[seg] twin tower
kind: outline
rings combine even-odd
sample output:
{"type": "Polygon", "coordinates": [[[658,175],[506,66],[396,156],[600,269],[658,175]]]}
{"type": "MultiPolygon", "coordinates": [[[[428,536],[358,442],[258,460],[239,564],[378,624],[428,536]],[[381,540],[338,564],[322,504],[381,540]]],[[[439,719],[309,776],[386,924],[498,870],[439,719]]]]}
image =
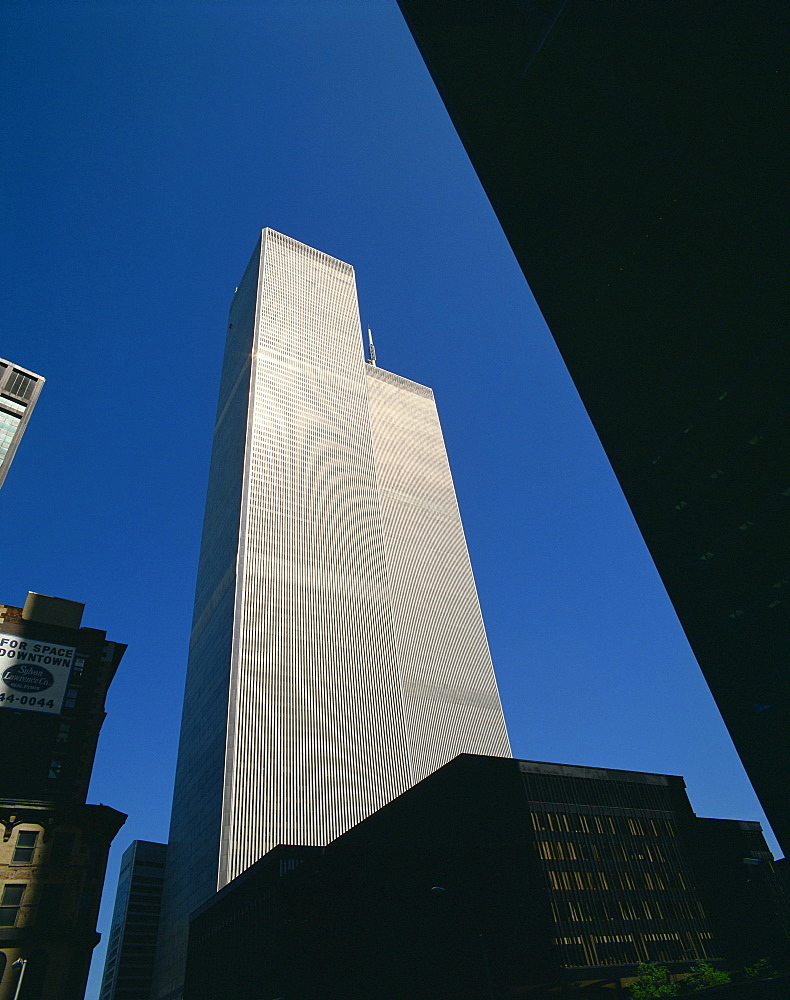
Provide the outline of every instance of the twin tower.
{"type": "Polygon", "coordinates": [[[353,268],[267,228],[263,232],[231,305],[220,387],[201,547],[169,843],[155,997],[180,996],[189,913],[277,844],[324,845],[462,752],[510,756],[509,743],[432,390],[376,367],[364,358],[353,268]]]}

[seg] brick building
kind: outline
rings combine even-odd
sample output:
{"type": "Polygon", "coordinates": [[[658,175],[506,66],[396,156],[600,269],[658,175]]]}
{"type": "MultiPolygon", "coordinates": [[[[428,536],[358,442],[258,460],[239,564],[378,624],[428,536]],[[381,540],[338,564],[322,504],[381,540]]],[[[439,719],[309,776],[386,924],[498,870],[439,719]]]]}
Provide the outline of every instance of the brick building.
{"type": "Polygon", "coordinates": [[[81,603],[30,593],[23,607],[0,605],[0,742],[6,750],[0,760],[0,1000],[14,999],[21,976],[21,1000],[82,1000],[93,949],[99,940],[96,923],[110,844],[126,817],[108,806],[85,804],[104,708],[105,694],[127,646],[106,640],[106,632],[80,626],[84,607],[81,603]]]}

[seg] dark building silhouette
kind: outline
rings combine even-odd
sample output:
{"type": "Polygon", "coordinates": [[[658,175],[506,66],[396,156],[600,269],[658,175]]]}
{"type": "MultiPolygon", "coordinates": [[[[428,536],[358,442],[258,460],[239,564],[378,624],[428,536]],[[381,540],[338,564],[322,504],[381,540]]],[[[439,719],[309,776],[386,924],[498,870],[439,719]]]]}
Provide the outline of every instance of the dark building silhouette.
{"type": "Polygon", "coordinates": [[[135,840],[125,852],[122,858],[99,1000],[147,1000],[151,992],[157,935],[161,905],[167,845],[135,840]]]}
{"type": "Polygon", "coordinates": [[[768,959],[772,966],[790,971],[790,895],[758,823],[742,821],[698,818],[686,833],[704,905],[715,934],[731,967],[742,968],[753,965],[762,959],[768,959]]]}
{"type": "Polygon", "coordinates": [[[461,755],[323,849],[278,848],[237,878],[192,916],[184,1000],[297,997],[301,1000],[382,1000],[505,997],[578,983],[611,983],[633,974],[638,960],[658,960],[679,974],[697,959],[717,961],[722,957],[705,912],[684,833],[695,819],[680,777],[468,755],[461,755]]]}
{"type": "Polygon", "coordinates": [[[106,632],[81,626],[83,604],[30,593],[23,608],[0,605],[0,769],[0,823],[3,835],[0,845],[0,1000],[14,999],[21,974],[21,1000],[82,1000],[93,950],[99,939],[96,923],[110,844],[126,816],[108,806],[85,803],[104,707],[106,691],[127,646],[106,640],[106,632]]]}
{"type": "Polygon", "coordinates": [[[780,2],[657,3],[652,0],[399,0],[400,7],[585,404],[754,787],[785,851],[790,843],[788,625],[790,621],[788,408],[786,386],[790,346],[783,324],[786,311],[788,203],[786,195],[787,9],[780,2]]]}

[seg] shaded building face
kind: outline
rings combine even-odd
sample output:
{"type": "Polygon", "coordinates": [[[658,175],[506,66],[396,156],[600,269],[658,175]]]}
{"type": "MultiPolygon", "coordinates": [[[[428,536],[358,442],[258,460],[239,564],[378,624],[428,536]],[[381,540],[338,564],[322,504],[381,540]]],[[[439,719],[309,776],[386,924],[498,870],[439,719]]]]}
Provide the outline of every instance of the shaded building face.
{"type": "Polygon", "coordinates": [[[432,390],[364,362],[353,268],[267,228],[246,270],[230,310],[205,514],[171,826],[156,981],[157,996],[177,996],[182,984],[188,914],[277,844],[324,845],[461,751],[509,754],[509,745],[432,390]]]}
{"type": "Polygon", "coordinates": [[[112,919],[109,932],[105,964],[99,1000],[146,1000],[150,997],[167,847],[162,844],[135,840],[123,855],[112,919]]]}
{"type": "Polygon", "coordinates": [[[320,856],[306,856],[288,872],[277,866],[277,851],[248,870],[196,913],[191,925],[186,1000],[217,1000],[227,991],[243,1000],[261,995],[396,1000],[406,997],[469,1000],[483,996],[511,996],[573,984],[608,983],[634,975],[637,961],[657,960],[682,973],[697,959],[718,960],[721,956],[702,905],[685,832],[694,818],[679,777],[468,755],[461,755],[324,848],[320,856]],[[220,969],[213,958],[220,953],[225,959],[220,969]]]}
{"type": "Polygon", "coordinates": [[[0,787],[5,798],[85,803],[100,730],[105,716],[104,699],[127,645],[108,641],[104,631],[80,626],[83,605],[30,593],[24,608],[0,605],[0,729],[6,746],[25,748],[22,752],[0,758],[0,787]]]}
{"type": "Polygon", "coordinates": [[[555,930],[552,942],[561,965],[568,969],[599,966],[627,966],[643,960],[674,963],[721,958],[700,898],[684,827],[693,816],[682,782],[678,777],[525,762],[519,764],[530,813],[534,853],[538,856],[555,930]]]}
{"type": "Polygon", "coordinates": [[[720,711],[777,837],[790,850],[790,800],[786,766],[790,705],[786,644],[790,620],[786,544],[790,506],[790,455],[786,386],[790,347],[783,325],[788,283],[786,169],[781,131],[787,99],[784,65],[785,12],[780,4],[685,4],[556,2],[524,3],[517,0],[398,0],[404,15],[598,433],[720,711]]]}

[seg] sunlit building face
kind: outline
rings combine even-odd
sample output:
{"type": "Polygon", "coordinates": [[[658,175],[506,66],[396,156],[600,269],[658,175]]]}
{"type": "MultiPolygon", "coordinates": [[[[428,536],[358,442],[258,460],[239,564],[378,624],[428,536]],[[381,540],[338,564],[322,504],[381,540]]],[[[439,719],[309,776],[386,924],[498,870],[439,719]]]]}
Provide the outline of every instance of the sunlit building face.
{"type": "Polygon", "coordinates": [[[508,756],[510,749],[432,390],[382,370],[364,359],[353,269],[349,265],[266,229],[235,294],[229,318],[202,541],[171,829],[160,954],[159,997],[177,989],[182,970],[188,914],[277,844],[324,845],[463,751],[508,756]]]}

